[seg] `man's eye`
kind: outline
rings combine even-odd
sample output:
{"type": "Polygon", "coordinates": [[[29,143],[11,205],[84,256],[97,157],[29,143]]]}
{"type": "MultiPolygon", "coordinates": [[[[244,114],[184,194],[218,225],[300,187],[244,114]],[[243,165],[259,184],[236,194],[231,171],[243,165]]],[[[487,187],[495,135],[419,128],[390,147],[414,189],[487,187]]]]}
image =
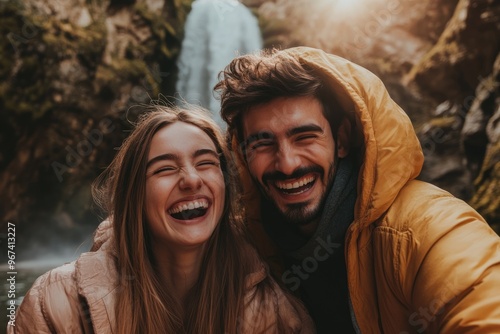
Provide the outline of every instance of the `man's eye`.
{"type": "Polygon", "coordinates": [[[256,150],[256,149],[268,147],[273,145],[273,142],[271,141],[258,141],[250,146],[251,150],[256,150]]]}
{"type": "Polygon", "coordinates": [[[297,138],[298,141],[308,140],[309,139],[313,139],[317,137],[317,136],[313,134],[309,134],[307,135],[302,135],[298,137],[297,138]]]}

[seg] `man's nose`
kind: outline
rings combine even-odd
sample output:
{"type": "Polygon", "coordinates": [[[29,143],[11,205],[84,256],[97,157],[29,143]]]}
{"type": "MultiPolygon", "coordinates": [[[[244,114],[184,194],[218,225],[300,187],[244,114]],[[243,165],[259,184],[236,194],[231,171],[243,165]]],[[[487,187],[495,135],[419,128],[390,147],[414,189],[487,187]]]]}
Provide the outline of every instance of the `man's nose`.
{"type": "Polygon", "coordinates": [[[184,190],[196,190],[200,188],[203,182],[196,168],[192,167],[185,167],[187,168],[183,168],[181,178],[179,184],[180,188],[184,190]]]}
{"type": "Polygon", "coordinates": [[[278,151],[276,156],[275,167],[276,170],[281,172],[286,175],[291,175],[296,169],[300,167],[301,163],[300,155],[298,153],[295,149],[288,145],[282,145],[278,151]]]}

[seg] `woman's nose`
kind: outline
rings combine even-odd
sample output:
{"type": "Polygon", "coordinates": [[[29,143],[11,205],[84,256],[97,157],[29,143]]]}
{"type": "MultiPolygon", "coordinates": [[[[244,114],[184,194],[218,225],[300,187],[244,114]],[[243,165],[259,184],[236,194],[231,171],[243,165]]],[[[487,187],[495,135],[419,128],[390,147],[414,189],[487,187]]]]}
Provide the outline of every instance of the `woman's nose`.
{"type": "Polygon", "coordinates": [[[197,170],[193,167],[189,167],[182,170],[182,172],[181,179],[179,184],[181,188],[181,189],[190,190],[196,190],[200,188],[202,184],[202,180],[197,170]]]}

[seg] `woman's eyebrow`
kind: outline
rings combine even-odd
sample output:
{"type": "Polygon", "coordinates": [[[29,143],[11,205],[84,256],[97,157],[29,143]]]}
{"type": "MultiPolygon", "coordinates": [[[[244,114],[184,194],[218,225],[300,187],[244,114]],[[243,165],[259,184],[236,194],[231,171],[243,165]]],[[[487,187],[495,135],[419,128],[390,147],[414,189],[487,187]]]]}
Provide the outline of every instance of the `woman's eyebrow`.
{"type": "Polygon", "coordinates": [[[218,160],[220,157],[220,155],[215,151],[211,149],[199,149],[194,152],[192,156],[195,158],[204,155],[208,154],[213,156],[217,158],[218,160]]]}
{"type": "Polygon", "coordinates": [[[173,160],[177,161],[179,160],[179,156],[175,154],[167,153],[155,157],[148,161],[147,166],[146,164],[146,169],[150,167],[150,165],[151,165],[159,161],[166,160],[173,160]]]}

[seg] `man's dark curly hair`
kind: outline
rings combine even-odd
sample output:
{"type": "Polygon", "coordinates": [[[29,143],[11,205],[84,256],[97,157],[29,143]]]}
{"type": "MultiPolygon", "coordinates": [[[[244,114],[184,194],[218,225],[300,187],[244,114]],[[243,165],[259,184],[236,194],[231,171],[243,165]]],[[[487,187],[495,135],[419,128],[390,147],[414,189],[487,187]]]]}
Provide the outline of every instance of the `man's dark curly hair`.
{"type": "Polygon", "coordinates": [[[255,106],[269,102],[275,98],[288,97],[315,96],[320,101],[323,107],[323,112],[331,127],[335,140],[338,128],[345,113],[340,106],[332,91],[328,91],[319,74],[285,51],[274,50],[270,51],[263,51],[258,54],[245,55],[234,59],[219,75],[219,82],[214,89],[220,94],[221,104],[221,115],[228,125],[229,136],[235,135],[239,143],[243,142],[242,123],[242,116],[244,112],[255,106]]]}

